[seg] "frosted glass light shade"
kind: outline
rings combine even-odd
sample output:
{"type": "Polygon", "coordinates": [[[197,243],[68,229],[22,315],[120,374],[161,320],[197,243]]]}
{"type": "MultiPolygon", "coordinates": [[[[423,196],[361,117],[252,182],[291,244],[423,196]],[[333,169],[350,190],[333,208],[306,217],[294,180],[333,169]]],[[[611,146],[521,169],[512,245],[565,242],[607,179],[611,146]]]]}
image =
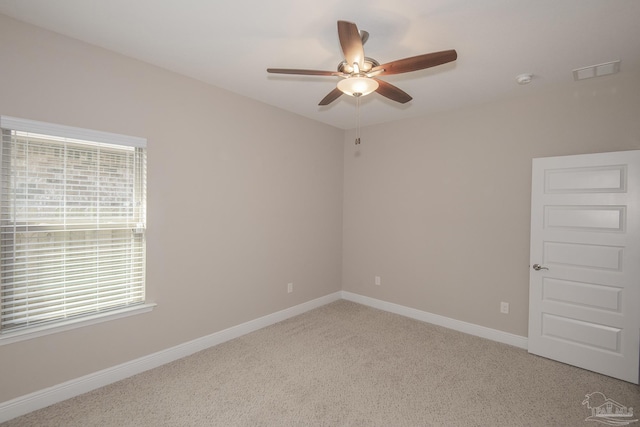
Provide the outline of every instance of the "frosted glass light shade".
{"type": "Polygon", "coordinates": [[[379,85],[378,85],[377,81],[371,78],[358,76],[349,77],[338,82],[337,87],[344,93],[351,96],[363,96],[369,94],[377,89],[379,85]]]}

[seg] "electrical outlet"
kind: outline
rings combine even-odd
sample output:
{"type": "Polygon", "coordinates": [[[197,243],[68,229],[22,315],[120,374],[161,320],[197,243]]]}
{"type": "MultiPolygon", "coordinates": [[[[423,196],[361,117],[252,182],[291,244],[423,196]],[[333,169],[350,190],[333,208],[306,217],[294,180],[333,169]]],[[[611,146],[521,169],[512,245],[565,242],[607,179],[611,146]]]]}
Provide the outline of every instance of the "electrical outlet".
{"type": "Polygon", "coordinates": [[[380,286],[381,284],[381,280],[380,276],[375,276],[374,282],[376,286],[377,285],[380,286]]]}
{"type": "Polygon", "coordinates": [[[288,283],[287,287],[287,291],[288,293],[292,293],[293,291],[293,283],[288,283]]]}
{"type": "Polygon", "coordinates": [[[508,314],[509,312],[509,303],[507,302],[501,302],[500,305],[500,312],[504,314],[508,314]]]}

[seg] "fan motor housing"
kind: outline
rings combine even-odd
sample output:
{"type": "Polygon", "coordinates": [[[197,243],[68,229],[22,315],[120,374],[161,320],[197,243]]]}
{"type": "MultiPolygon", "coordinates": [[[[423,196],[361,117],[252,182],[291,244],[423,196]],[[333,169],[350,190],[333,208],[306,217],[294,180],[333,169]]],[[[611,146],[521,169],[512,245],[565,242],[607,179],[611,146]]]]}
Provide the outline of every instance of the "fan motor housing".
{"type": "MultiPolygon", "coordinates": [[[[367,73],[373,68],[380,65],[379,62],[372,58],[365,57],[364,61],[364,65],[360,72],[363,73],[367,73]]],[[[346,61],[342,61],[342,62],[338,64],[337,71],[341,73],[347,74],[351,74],[354,70],[352,65],[348,64],[346,61]]]]}

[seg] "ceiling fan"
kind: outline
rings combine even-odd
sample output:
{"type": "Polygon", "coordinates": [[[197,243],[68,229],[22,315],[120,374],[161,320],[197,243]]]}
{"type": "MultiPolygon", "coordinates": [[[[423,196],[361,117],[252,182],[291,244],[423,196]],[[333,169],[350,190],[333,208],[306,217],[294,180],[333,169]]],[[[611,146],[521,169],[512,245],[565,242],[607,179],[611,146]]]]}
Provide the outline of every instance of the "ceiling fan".
{"type": "Polygon", "coordinates": [[[429,68],[457,60],[457,52],[453,50],[440,51],[411,57],[381,64],[374,59],[365,56],[363,46],[369,37],[369,33],[365,31],[359,31],[355,23],[341,20],[337,22],[339,40],[345,58],[338,66],[336,71],[330,71],[295,69],[267,68],[268,73],[326,76],[337,76],[342,78],[334,89],[318,103],[322,106],[330,104],[343,94],[359,97],[375,92],[392,100],[403,104],[413,99],[407,93],[395,86],[383,80],[377,79],[378,76],[404,73],[429,68]]]}

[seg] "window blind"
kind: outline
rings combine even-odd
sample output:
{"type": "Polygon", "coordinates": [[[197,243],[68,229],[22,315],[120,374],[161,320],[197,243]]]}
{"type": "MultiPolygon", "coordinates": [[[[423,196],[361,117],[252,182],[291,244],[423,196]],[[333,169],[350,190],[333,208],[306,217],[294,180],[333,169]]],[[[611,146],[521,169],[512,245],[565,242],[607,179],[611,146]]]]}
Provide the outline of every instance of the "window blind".
{"type": "Polygon", "coordinates": [[[146,160],[146,140],[138,138],[4,117],[0,118],[2,133],[0,157],[0,332],[6,332],[103,312],[142,303],[145,299],[146,160]]]}

